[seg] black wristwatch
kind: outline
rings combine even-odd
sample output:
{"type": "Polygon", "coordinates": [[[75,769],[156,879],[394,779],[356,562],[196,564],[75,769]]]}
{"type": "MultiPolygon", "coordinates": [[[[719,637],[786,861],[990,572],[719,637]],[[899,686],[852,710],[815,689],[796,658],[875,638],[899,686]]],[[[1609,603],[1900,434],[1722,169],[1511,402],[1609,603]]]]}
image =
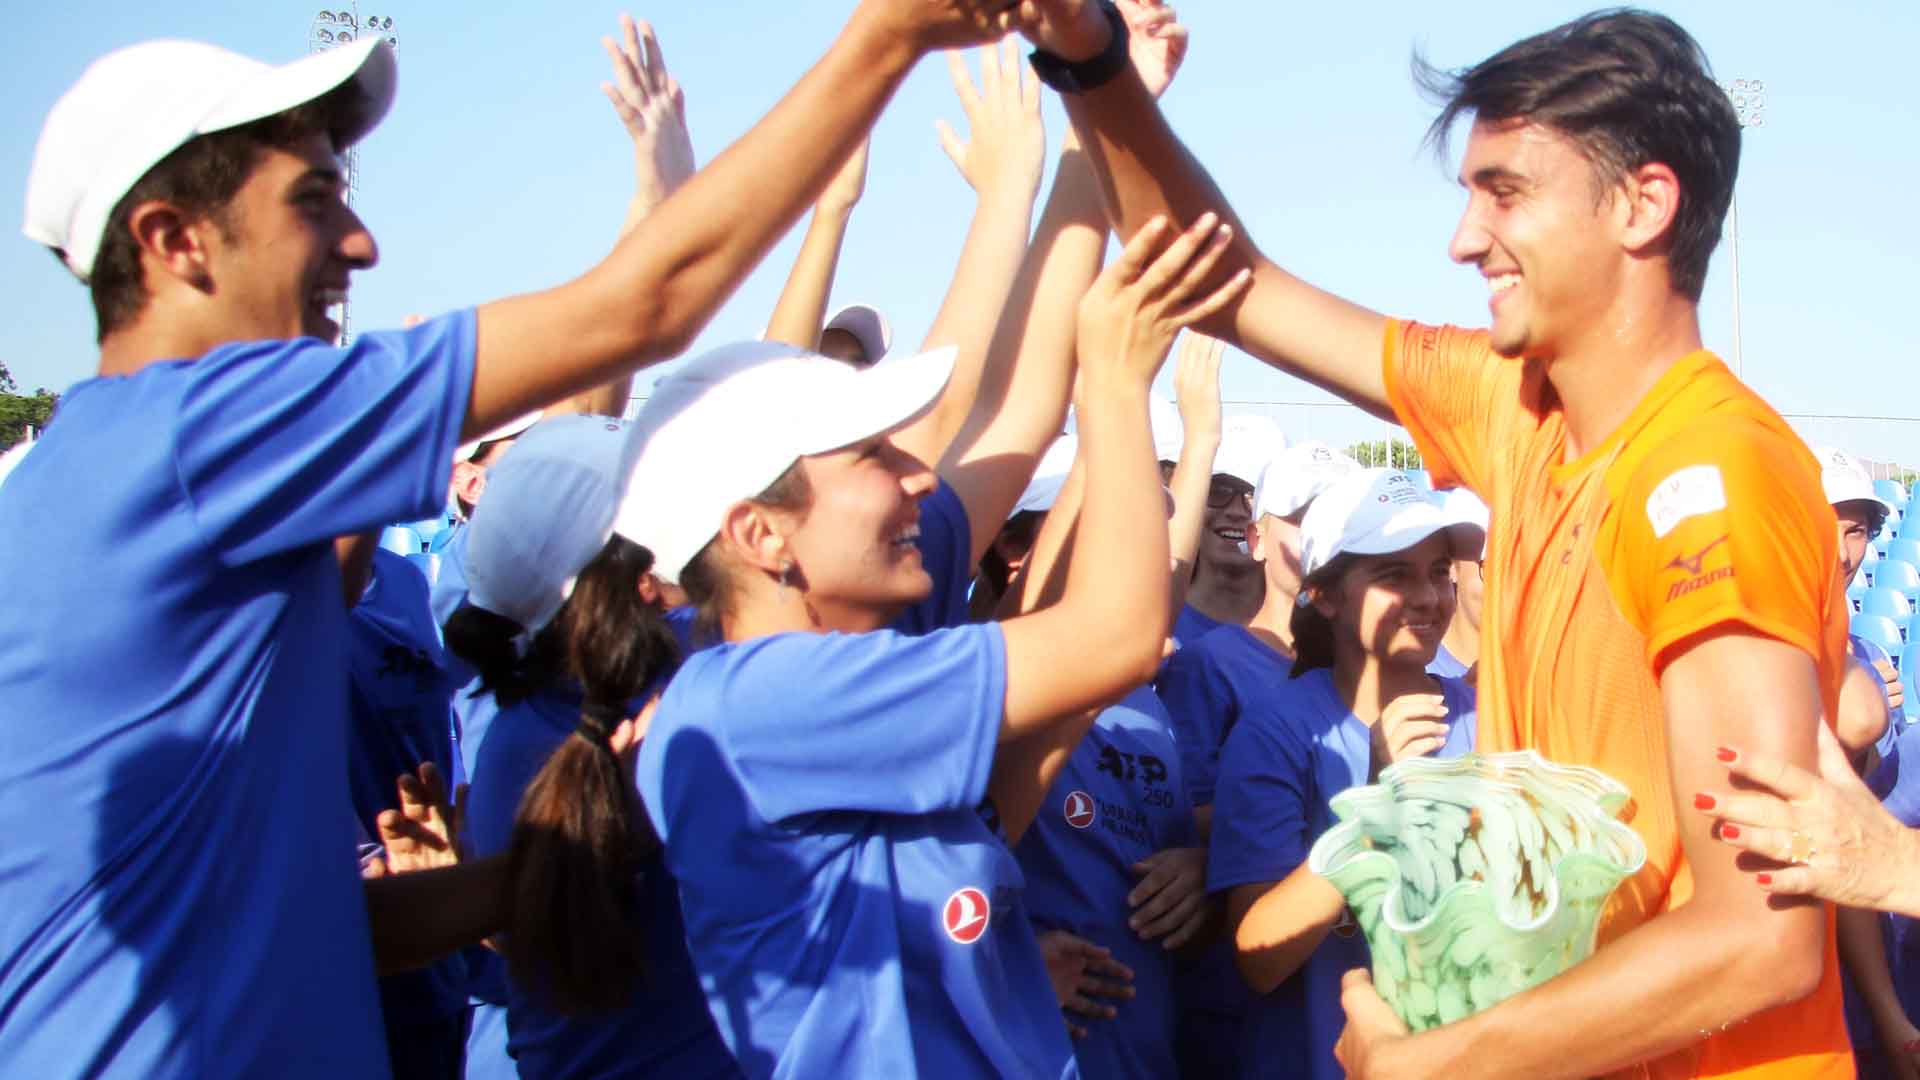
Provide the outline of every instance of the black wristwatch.
{"type": "Polygon", "coordinates": [[[1131,63],[1126,22],[1112,0],[1098,0],[1112,30],[1109,44],[1101,54],[1080,62],[1071,62],[1043,50],[1036,50],[1030,54],[1030,62],[1040,82],[1063,94],[1077,94],[1098,88],[1124,71],[1131,63]]]}

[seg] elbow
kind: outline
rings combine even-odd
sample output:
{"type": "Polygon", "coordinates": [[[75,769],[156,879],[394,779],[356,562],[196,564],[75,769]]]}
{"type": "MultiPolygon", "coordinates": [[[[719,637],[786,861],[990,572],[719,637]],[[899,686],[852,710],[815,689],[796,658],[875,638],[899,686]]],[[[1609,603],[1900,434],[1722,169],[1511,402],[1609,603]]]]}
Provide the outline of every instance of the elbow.
{"type": "Polygon", "coordinates": [[[1272,993],[1284,981],[1284,977],[1277,977],[1260,962],[1260,958],[1236,948],[1235,957],[1236,968],[1243,982],[1253,994],[1263,996],[1272,993]]]}
{"type": "Polygon", "coordinates": [[[1738,984],[1752,987],[1759,996],[1750,1011],[1756,1013],[1795,1003],[1813,994],[1826,978],[1827,954],[1824,917],[1816,920],[1807,920],[1813,932],[1804,932],[1799,928],[1772,938],[1766,947],[1743,950],[1738,984]]]}

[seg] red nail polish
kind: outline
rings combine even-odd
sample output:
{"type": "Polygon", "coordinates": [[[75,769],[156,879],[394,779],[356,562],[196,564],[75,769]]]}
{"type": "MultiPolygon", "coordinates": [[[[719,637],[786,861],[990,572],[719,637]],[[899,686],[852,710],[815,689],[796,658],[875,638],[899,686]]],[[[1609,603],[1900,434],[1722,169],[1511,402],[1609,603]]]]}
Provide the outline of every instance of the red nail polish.
{"type": "Polygon", "coordinates": [[[1740,835],[1740,830],[1736,825],[1730,824],[1723,824],[1720,831],[1723,838],[1730,839],[1738,839],[1740,835]]]}
{"type": "Polygon", "coordinates": [[[1710,811],[1714,809],[1717,804],[1713,796],[1703,793],[1697,793],[1693,798],[1693,805],[1697,810],[1710,811]]]}
{"type": "Polygon", "coordinates": [[[1734,763],[1738,758],[1737,752],[1732,749],[1725,747],[1719,747],[1716,752],[1716,756],[1718,760],[1724,763],[1734,763]]]}
{"type": "Polygon", "coordinates": [[[1756,875],[1756,880],[1759,885],[1764,886],[1770,886],[1772,883],[1772,876],[1768,873],[1761,873],[1756,875]]]}

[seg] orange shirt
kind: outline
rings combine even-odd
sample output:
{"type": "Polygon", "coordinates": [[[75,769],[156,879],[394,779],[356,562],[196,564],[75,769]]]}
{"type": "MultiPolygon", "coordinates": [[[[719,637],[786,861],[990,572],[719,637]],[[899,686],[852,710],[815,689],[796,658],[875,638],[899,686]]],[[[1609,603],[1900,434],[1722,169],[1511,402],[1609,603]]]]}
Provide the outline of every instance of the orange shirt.
{"type": "MultiPolygon", "coordinates": [[[[1836,599],[1836,527],[1815,459],[1784,421],[1708,352],[1693,353],[1669,369],[1613,435],[1578,459],[1566,462],[1564,421],[1541,364],[1497,357],[1483,331],[1390,322],[1383,356],[1389,399],[1439,486],[1465,485],[1491,508],[1482,625],[1478,744],[1486,752],[1532,747],[1553,760],[1596,767],[1631,788],[1630,823],[1647,844],[1647,866],[1616,893],[1601,921],[1602,944],[1688,899],[1694,886],[1680,840],[1667,753],[1667,727],[1657,681],[1675,643],[1714,626],[1735,622],[1806,651],[1815,660],[1827,717],[1834,717],[1847,654],[1845,617],[1836,599]]],[[[1826,975],[1815,994],[1624,1074],[1643,1076],[1851,1077],[1854,1071],[1844,1022],[1830,913],[1826,975]]]]}

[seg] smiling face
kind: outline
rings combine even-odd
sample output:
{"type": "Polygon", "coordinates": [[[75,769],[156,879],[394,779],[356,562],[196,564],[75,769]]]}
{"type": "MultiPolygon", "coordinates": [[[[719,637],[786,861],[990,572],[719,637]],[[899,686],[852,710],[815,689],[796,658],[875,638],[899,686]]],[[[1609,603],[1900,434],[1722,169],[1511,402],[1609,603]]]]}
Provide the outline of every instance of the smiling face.
{"type": "Polygon", "coordinates": [[[1838,579],[1843,589],[1850,584],[1864,559],[1865,551],[1879,523],[1879,506],[1858,500],[1835,504],[1834,508],[1838,521],[1838,579]]]}
{"type": "Polygon", "coordinates": [[[1242,551],[1240,546],[1247,538],[1247,531],[1251,518],[1251,497],[1254,490],[1243,481],[1225,474],[1216,474],[1212,479],[1208,494],[1202,534],[1195,561],[1201,567],[1242,569],[1251,564],[1252,556],[1242,551]]]}
{"type": "Polygon", "coordinates": [[[329,138],[315,133],[286,148],[262,147],[255,169],[226,208],[222,229],[210,230],[208,276],[232,340],[279,339],[310,336],[332,341],[340,331],[329,311],[346,300],[350,272],[373,267],[378,257],[373,237],[345,201],[345,181],[329,138]]]}
{"type": "Polygon", "coordinates": [[[1433,661],[1455,610],[1456,596],[1452,578],[1453,556],[1448,533],[1441,531],[1398,553],[1354,557],[1337,579],[1315,593],[1315,606],[1333,622],[1337,666],[1343,667],[1372,658],[1392,666],[1422,668],[1433,661]]]}
{"type": "Polygon", "coordinates": [[[1569,138],[1533,123],[1474,123],[1459,174],[1469,199],[1449,248],[1450,258],[1481,271],[1490,291],[1492,349],[1504,356],[1552,359],[1599,326],[1620,285],[1623,257],[1620,232],[1619,192],[1600,183],[1593,165],[1569,138]]]}
{"type": "Polygon", "coordinates": [[[933,587],[917,546],[919,503],[936,485],[936,477],[926,465],[897,447],[887,436],[878,436],[839,450],[802,459],[814,500],[804,515],[778,514],[796,583],[828,629],[856,632],[884,626],[903,608],[926,597],[933,587]]]}
{"type": "Polygon", "coordinates": [[[1268,589],[1290,602],[1301,589],[1300,530],[1297,522],[1269,514],[1263,516],[1253,527],[1253,541],[1250,545],[1254,558],[1262,564],[1268,589]]]}

